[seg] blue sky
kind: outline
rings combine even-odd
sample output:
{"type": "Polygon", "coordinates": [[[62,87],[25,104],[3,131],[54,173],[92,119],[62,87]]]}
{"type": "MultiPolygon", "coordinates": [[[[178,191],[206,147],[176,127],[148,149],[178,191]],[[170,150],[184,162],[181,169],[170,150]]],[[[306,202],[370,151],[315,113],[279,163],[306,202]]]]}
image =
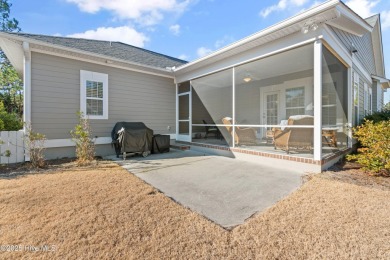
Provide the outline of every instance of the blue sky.
{"type": "MultiPolygon", "coordinates": [[[[22,31],[30,33],[69,36],[120,41],[172,56],[188,60],[193,60],[210,52],[258,31],[289,17],[320,2],[315,0],[271,0],[263,1],[255,0],[237,1],[215,0],[42,0],[36,1],[12,0],[11,15],[19,20],[22,31]]],[[[387,77],[390,78],[390,0],[350,0],[345,3],[364,18],[381,12],[382,22],[383,40],[387,77]]],[[[390,93],[387,94],[385,99],[389,100],[390,93]]]]}

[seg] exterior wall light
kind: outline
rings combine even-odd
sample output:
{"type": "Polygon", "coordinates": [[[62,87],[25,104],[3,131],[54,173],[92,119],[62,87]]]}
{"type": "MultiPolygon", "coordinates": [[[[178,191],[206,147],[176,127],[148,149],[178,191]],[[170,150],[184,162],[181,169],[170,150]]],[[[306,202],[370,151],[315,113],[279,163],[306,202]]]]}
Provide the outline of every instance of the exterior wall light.
{"type": "Polygon", "coordinates": [[[252,79],[250,75],[251,74],[247,74],[243,79],[246,83],[250,82],[252,79]]]}
{"type": "Polygon", "coordinates": [[[311,24],[313,25],[310,25],[310,30],[315,31],[317,30],[319,26],[315,23],[311,24]]]}
{"type": "Polygon", "coordinates": [[[304,26],[301,31],[302,31],[303,34],[307,34],[309,31],[309,27],[308,26],[304,26]]]}
{"type": "Polygon", "coordinates": [[[312,31],[316,31],[319,27],[317,23],[313,22],[314,23],[304,23],[306,24],[302,27],[301,31],[303,34],[307,34],[310,30],[312,31]]]}

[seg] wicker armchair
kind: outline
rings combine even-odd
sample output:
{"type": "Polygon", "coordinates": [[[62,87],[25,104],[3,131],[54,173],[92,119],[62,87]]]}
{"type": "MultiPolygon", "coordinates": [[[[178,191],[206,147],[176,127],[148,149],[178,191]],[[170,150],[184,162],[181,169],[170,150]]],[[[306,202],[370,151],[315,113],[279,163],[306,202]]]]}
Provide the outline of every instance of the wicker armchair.
{"type": "MultiPolygon", "coordinates": [[[[287,127],[283,130],[279,128],[273,128],[274,140],[274,148],[283,150],[288,153],[292,150],[307,150],[312,152],[313,148],[313,128],[291,128],[287,127]]],[[[315,119],[311,116],[301,116],[299,117],[290,117],[288,120],[288,125],[313,125],[315,119]]]]}
{"type": "MultiPolygon", "coordinates": [[[[251,128],[241,128],[236,126],[235,129],[235,137],[234,135],[236,145],[241,144],[256,144],[256,133],[255,129],[251,128]]],[[[222,121],[226,128],[229,133],[233,136],[232,118],[226,117],[222,119],[222,121]]]]}

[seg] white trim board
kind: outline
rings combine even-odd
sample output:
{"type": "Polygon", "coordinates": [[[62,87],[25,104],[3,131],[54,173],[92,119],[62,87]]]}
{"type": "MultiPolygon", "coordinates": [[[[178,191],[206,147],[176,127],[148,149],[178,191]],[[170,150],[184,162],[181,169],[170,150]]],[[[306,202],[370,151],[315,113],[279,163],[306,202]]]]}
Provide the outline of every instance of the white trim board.
{"type": "MultiPolygon", "coordinates": [[[[108,100],[109,100],[108,95],[108,74],[105,74],[101,73],[82,70],[80,70],[80,110],[86,118],[93,119],[108,119],[108,111],[109,107],[108,100]],[[103,114],[101,115],[88,115],[87,112],[87,99],[94,99],[92,98],[88,98],[86,88],[87,90],[87,86],[86,82],[89,81],[98,82],[103,84],[103,114]]],[[[100,100],[102,99],[97,99],[100,100]]]]}
{"type": "MultiPolygon", "coordinates": [[[[71,139],[49,139],[45,141],[44,147],[47,148],[54,148],[69,147],[73,147],[75,146],[75,142],[71,139]]],[[[112,140],[112,138],[110,137],[99,137],[95,139],[95,145],[100,145],[111,144],[112,140]]],[[[170,135],[170,139],[174,139],[176,138],[176,134],[167,134],[165,135],[170,135]]]]}
{"type": "MultiPolygon", "coordinates": [[[[139,69],[132,68],[112,63],[107,62],[108,61],[112,61],[112,59],[108,59],[104,62],[99,61],[91,59],[83,58],[66,54],[58,53],[50,51],[43,50],[35,48],[30,49],[34,52],[44,54],[75,60],[85,62],[96,64],[109,67],[112,67],[125,70],[137,72],[150,75],[159,76],[161,77],[174,79],[174,75],[168,75],[157,73],[155,73],[139,69]]],[[[126,64],[126,62],[122,61],[118,61],[118,62],[126,64]]],[[[167,72],[171,74],[173,72],[167,72]]],[[[129,64],[130,66],[134,64],[129,64]]]]}

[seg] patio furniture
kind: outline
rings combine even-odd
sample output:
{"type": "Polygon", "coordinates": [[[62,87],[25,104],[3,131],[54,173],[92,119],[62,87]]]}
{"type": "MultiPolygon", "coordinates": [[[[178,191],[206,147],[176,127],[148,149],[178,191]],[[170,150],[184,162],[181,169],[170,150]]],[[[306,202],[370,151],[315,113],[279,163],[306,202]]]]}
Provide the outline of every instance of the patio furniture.
{"type": "Polygon", "coordinates": [[[283,150],[287,152],[287,154],[292,150],[307,150],[312,152],[313,148],[313,128],[292,128],[288,126],[311,125],[315,124],[314,123],[314,117],[310,116],[291,116],[288,120],[287,125],[283,130],[280,128],[273,128],[274,138],[274,148],[283,150]]]}
{"type": "Polygon", "coordinates": [[[272,130],[267,130],[266,133],[266,137],[265,137],[267,145],[268,144],[273,144],[274,142],[274,134],[272,130]]]}
{"type": "MultiPolygon", "coordinates": [[[[256,144],[257,139],[256,137],[256,133],[255,129],[251,128],[241,128],[237,126],[235,128],[235,132],[234,136],[235,142],[236,145],[241,144],[256,144]]],[[[228,131],[232,136],[233,138],[233,133],[232,120],[230,117],[226,117],[222,119],[222,121],[228,131]]]]}
{"type": "Polygon", "coordinates": [[[156,134],[158,135],[154,135],[152,141],[152,154],[165,153],[170,151],[170,135],[164,135],[156,134]]]}
{"type": "Polygon", "coordinates": [[[325,145],[327,145],[330,147],[337,147],[337,137],[336,132],[337,134],[337,129],[330,129],[323,128],[322,131],[322,135],[323,139],[322,143],[325,145]]]}
{"type": "Polygon", "coordinates": [[[222,136],[220,131],[217,126],[208,126],[208,123],[204,120],[202,120],[205,125],[206,132],[205,139],[207,139],[209,134],[215,134],[213,135],[217,138],[222,139],[222,136]]]}

